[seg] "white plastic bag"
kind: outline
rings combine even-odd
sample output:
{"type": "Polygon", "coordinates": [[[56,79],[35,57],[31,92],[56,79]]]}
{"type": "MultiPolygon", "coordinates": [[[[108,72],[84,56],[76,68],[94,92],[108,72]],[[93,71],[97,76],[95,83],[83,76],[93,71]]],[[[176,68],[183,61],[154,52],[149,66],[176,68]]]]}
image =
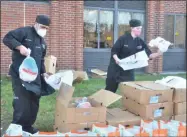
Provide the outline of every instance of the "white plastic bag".
{"type": "Polygon", "coordinates": [[[62,83],[62,82],[70,86],[72,86],[73,82],[73,72],[71,71],[67,71],[63,72],[57,73],[53,75],[52,75],[47,78],[47,77],[44,78],[47,84],[48,84],[56,90],[59,90],[62,83]]]}
{"type": "Polygon", "coordinates": [[[167,41],[164,39],[160,37],[155,38],[157,39],[153,39],[149,42],[149,46],[151,47],[155,47],[160,48],[158,49],[162,52],[166,52],[167,51],[169,46],[173,44],[171,43],[168,41],[167,41]]]}
{"type": "Polygon", "coordinates": [[[29,48],[28,50],[29,54],[23,61],[19,68],[19,75],[20,79],[21,79],[26,82],[31,82],[35,80],[37,78],[38,74],[38,68],[36,63],[33,57],[30,56],[30,54],[31,50],[29,48]]]}
{"type": "Polygon", "coordinates": [[[90,108],[91,106],[90,102],[87,101],[89,100],[85,97],[81,99],[78,99],[75,101],[77,108],[90,108]]]}
{"type": "Polygon", "coordinates": [[[6,136],[22,136],[23,132],[22,130],[22,126],[20,125],[14,124],[10,124],[8,128],[5,133],[6,136]]]}

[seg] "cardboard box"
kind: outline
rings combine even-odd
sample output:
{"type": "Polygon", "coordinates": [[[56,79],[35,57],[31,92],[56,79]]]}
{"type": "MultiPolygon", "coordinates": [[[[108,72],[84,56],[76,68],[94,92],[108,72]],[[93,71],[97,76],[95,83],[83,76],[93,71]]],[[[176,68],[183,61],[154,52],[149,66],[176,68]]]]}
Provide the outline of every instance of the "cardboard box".
{"type": "Polygon", "coordinates": [[[173,114],[173,102],[167,102],[155,104],[143,105],[136,102],[132,100],[125,97],[124,96],[122,100],[123,102],[124,109],[129,111],[134,114],[139,116],[144,119],[153,119],[161,117],[170,116],[174,115],[173,114]]]}
{"type": "Polygon", "coordinates": [[[186,117],[187,115],[185,114],[181,114],[183,115],[176,115],[172,118],[175,120],[182,122],[186,122],[186,117]]]}
{"type": "Polygon", "coordinates": [[[45,56],[44,66],[45,64],[46,72],[48,72],[54,74],[56,73],[56,64],[57,58],[55,56],[51,55],[46,57],[45,56]]]}
{"type": "Polygon", "coordinates": [[[74,87],[72,87],[63,83],[58,93],[59,93],[57,96],[56,106],[55,119],[55,125],[59,126],[62,123],[76,124],[79,123],[98,122],[106,122],[106,107],[113,103],[121,98],[121,96],[113,93],[109,91],[104,90],[100,90],[91,96],[88,97],[88,98],[90,102],[93,107],[89,108],[76,108],[76,106],[71,102],[74,102],[75,98],[71,98],[73,97],[74,89],[74,87]]]}
{"type": "MultiPolygon", "coordinates": [[[[92,129],[92,125],[97,123],[98,122],[93,123],[95,122],[91,123],[93,122],[89,123],[79,123],[75,124],[61,123],[59,126],[55,125],[53,127],[55,132],[56,131],[64,133],[69,132],[72,130],[91,130],[92,129]]],[[[101,124],[106,124],[104,123],[98,123],[101,124]]]]}
{"type": "Polygon", "coordinates": [[[133,126],[135,125],[140,126],[141,120],[141,118],[140,117],[133,114],[127,111],[124,111],[119,108],[116,108],[112,109],[107,109],[107,113],[106,120],[107,124],[113,126],[119,126],[117,125],[121,124],[125,126],[133,126]]]}
{"type": "Polygon", "coordinates": [[[127,97],[141,104],[147,105],[148,104],[160,103],[167,102],[172,102],[173,94],[173,89],[159,84],[157,84],[152,81],[141,81],[137,82],[125,82],[120,84],[120,91],[122,95],[123,96],[127,97]]]}
{"type": "Polygon", "coordinates": [[[183,89],[174,89],[173,98],[173,102],[178,103],[182,102],[186,102],[186,91],[187,93],[186,89],[187,88],[183,89]]]}
{"type": "Polygon", "coordinates": [[[186,114],[186,104],[187,102],[182,102],[180,103],[174,103],[174,115],[179,115],[186,114]]]}

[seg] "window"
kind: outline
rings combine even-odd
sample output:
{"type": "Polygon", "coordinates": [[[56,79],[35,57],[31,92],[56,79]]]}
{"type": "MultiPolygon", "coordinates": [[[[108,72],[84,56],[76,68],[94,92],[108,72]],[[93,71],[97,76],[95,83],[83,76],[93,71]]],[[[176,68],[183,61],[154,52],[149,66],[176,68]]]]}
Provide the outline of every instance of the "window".
{"type": "MultiPolygon", "coordinates": [[[[144,13],[129,12],[119,11],[118,14],[118,37],[119,37],[125,34],[130,32],[129,20],[130,21],[132,19],[137,19],[141,21],[142,25],[143,28],[144,24],[144,13]]],[[[142,33],[140,37],[143,39],[144,39],[144,27],[142,30],[142,33]]]]}
{"type": "Polygon", "coordinates": [[[105,10],[95,10],[85,9],[84,12],[84,48],[111,48],[113,45],[113,28],[114,30],[113,23],[113,11],[105,10]]]}
{"type": "Polygon", "coordinates": [[[164,37],[165,39],[175,44],[173,45],[175,46],[169,47],[172,48],[180,48],[184,49],[186,44],[186,16],[184,15],[165,15],[165,22],[164,37]]]}

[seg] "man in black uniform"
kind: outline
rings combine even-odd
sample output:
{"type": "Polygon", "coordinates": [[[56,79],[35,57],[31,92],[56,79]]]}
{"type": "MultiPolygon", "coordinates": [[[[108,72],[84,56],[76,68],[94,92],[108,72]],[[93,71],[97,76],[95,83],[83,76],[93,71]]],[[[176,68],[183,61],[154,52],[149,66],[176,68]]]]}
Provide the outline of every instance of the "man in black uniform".
{"type": "Polygon", "coordinates": [[[44,59],[45,54],[46,56],[46,44],[43,37],[45,36],[50,24],[50,18],[46,15],[39,15],[36,17],[36,21],[34,25],[35,26],[32,26],[22,27],[11,31],[6,34],[3,40],[3,42],[6,46],[12,50],[12,65],[11,63],[9,74],[11,75],[12,81],[12,86],[14,94],[13,103],[13,119],[12,123],[14,124],[18,124],[22,126],[23,130],[32,134],[38,132],[38,130],[32,127],[36,119],[39,107],[39,101],[41,96],[52,94],[55,90],[46,83],[43,77],[48,76],[45,72],[44,59]],[[31,54],[30,56],[34,58],[36,62],[39,72],[37,77],[36,80],[30,83],[24,81],[19,78],[19,67],[24,59],[28,56],[28,48],[32,49],[31,50],[31,54]]]}
{"type": "Polygon", "coordinates": [[[153,59],[161,55],[162,54],[158,49],[158,52],[156,53],[151,53],[150,49],[147,46],[144,42],[139,36],[141,35],[141,30],[142,28],[141,23],[139,20],[133,19],[129,21],[129,24],[131,28],[131,33],[128,33],[122,36],[118,39],[114,45],[111,50],[111,56],[110,63],[108,69],[106,83],[106,87],[105,89],[113,92],[117,92],[116,91],[120,82],[130,81],[134,81],[135,80],[134,71],[133,69],[124,71],[118,64],[119,64],[120,59],[122,59],[132,55],[143,50],[145,50],[146,53],[150,59],[153,59]]]}

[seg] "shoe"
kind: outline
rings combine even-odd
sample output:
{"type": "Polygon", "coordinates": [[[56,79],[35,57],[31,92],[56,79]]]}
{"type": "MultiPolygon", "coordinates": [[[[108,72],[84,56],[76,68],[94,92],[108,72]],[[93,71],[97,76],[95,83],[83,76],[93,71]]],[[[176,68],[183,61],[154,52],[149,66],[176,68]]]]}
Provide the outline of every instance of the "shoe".
{"type": "Polygon", "coordinates": [[[26,127],[28,128],[23,128],[23,131],[27,132],[31,134],[35,134],[35,133],[39,132],[39,130],[33,127],[28,127],[30,128],[26,127]]]}

